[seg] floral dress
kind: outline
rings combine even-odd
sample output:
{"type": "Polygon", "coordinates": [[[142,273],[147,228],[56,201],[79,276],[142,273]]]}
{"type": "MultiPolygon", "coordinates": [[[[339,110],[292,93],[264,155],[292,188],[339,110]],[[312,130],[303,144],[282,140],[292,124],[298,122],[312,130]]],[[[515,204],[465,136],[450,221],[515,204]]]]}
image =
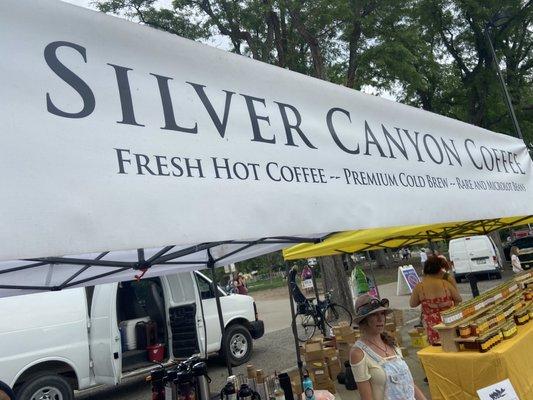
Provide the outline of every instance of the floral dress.
{"type": "Polygon", "coordinates": [[[434,345],[440,342],[440,337],[437,331],[432,327],[443,322],[440,313],[454,306],[454,301],[449,290],[446,287],[444,281],[442,283],[445,295],[437,298],[427,298],[422,284],[422,293],[425,298],[421,300],[422,316],[423,320],[428,336],[428,340],[431,345],[434,345]]]}

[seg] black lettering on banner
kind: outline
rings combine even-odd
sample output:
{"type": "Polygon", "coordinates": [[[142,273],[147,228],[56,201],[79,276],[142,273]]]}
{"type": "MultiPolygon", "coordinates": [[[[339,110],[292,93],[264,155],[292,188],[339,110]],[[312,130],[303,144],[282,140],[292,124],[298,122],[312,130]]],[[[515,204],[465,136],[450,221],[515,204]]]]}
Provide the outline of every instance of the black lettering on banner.
{"type": "Polygon", "coordinates": [[[274,181],[279,182],[281,181],[281,177],[276,179],[277,178],[274,178],[271,172],[271,166],[278,167],[278,164],[275,162],[268,162],[266,166],[266,171],[269,178],[274,181]]]}
{"type": "Polygon", "coordinates": [[[521,174],[524,175],[526,174],[525,171],[523,171],[521,167],[516,158],[517,158],[517,154],[515,153],[513,153],[515,164],[516,164],[521,174]]]}
{"type": "Polygon", "coordinates": [[[216,112],[211,102],[207,96],[204,89],[207,86],[190,82],[186,82],[194,88],[198,96],[202,102],[217,130],[222,139],[225,136],[232,96],[235,92],[223,90],[226,94],[224,112],[222,119],[222,121],[216,112]]]}
{"type": "Polygon", "coordinates": [[[415,136],[414,140],[407,129],[402,129],[411,143],[415,149],[417,153],[419,163],[420,162],[425,162],[422,157],[421,154],[419,147],[419,137],[420,133],[416,131],[414,132],[415,136]]]}
{"type": "Polygon", "coordinates": [[[445,152],[448,159],[449,165],[452,166],[454,165],[451,159],[450,155],[454,157],[454,158],[460,166],[462,166],[462,162],[460,158],[459,154],[457,150],[453,139],[449,139],[449,141],[453,147],[453,149],[448,145],[444,139],[445,138],[441,138],[441,142],[445,152]]]}
{"type": "Polygon", "coordinates": [[[340,140],[337,134],[332,121],[333,115],[336,112],[340,112],[346,115],[351,124],[351,118],[350,113],[346,110],[339,108],[333,108],[328,111],[326,119],[328,128],[331,135],[334,141],[340,149],[347,153],[352,154],[359,154],[360,152],[359,143],[357,143],[357,147],[353,150],[347,148],[340,140]]]}
{"type": "Polygon", "coordinates": [[[197,123],[191,128],[185,128],[180,126],[176,124],[175,117],[169,87],[168,81],[173,79],[172,78],[150,73],[150,75],[154,76],[157,80],[161,98],[165,122],[165,126],[160,129],[166,130],[179,131],[187,133],[197,134],[197,123]]]}
{"type": "Polygon", "coordinates": [[[166,163],[167,157],[165,156],[155,155],[156,163],[159,177],[160,176],[170,176],[170,172],[165,173],[163,172],[163,168],[168,168],[168,164],[166,163]]]}
{"type": "Polygon", "coordinates": [[[365,133],[366,149],[364,154],[367,155],[371,155],[369,151],[370,145],[371,144],[373,144],[377,148],[379,152],[381,157],[386,157],[386,156],[381,147],[375,136],[372,132],[369,126],[367,121],[365,119],[365,133]],[[371,136],[373,140],[370,140],[369,136],[371,136]]]}
{"type": "Polygon", "coordinates": [[[495,166],[495,162],[490,151],[485,146],[481,146],[480,148],[480,152],[482,156],[484,164],[487,170],[492,171],[493,171],[495,166]],[[486,153],[487,155],[487,156],[491,163],[489,168],[489,165],[487,159],[485,156],[486,153]]]}
{"type": "Polygon", "coordinates": [[[250,118],[253,131],[253,137],[252,141],[267,143],[271,143],[272,144],[276,143],[275,137],[268,139],[261,136],[261,133],[258,122],[260,120],[266,121],[270,127],[269,117],[265,116],[261,116],[257,115],[254,104],[254,102],[258,102],[263,104],[266,107],[265,99],[249,96],[241,94],[245,99],[250,118]]]}
{"type": "Polygon", "coordinates": [[[492,152],[494,156],[495,164],[498,172],[501,172],[500,168],[500,164],[499,166],[501,160],[498,154],[498,150],[493,148],[491,148],[492,152]]]}
{"type": "Polygon", "coordinates": [[[119,171],[118,174],[127,174],[125,171],[124,167],[124,163],[127,163],[131,165],[131,160],[123,157],[122,153],[125,153],[130,154],[130,150],[126,149],[122,149],[114,148],[117,153],[117,158],[119,167],[119,171]]]}
{"type": "Polygon", "coordinates": [[[399,142],[395,140],[395,139],[387,130],[383,124],[382,125],[382,130],[388,146],[390,155],[389,158],[391,158],[395,159],[396,157],[392,149],[391,142],[393,143],[395,147],[399,150],[406,160],[408,160],[408,157],[403,140],[400,133],[400,129],[399,128],[395,128],[396,132],[397,131],[399,142]]]}
{"type": "Polygon", "coordinates": [[[197,170],[198,172],[198,177],[203,178],[205,178],[203,172],[201,159],[195,159],[196,165],[192,165],[192,163],[190,159],[189,158],[185,158],[185,164],[187,171],[187,177],[193,177],[192,169],[193,170],[197,170]]]}
{"type": "Polygon", "coordinates": [[[423,138],[423,141],[426,151],[431,159],[437,164],[442,164],[444,160],[444,156],[441,148],[438,142],[433,136],[429,134],[425,134],[423,138]],[[427,139],[430,138],[432,138],[431,139],[435,145],[439,153],[439,158],[438,160],[434,157],[432,152],[430,150],[427,139]]]}
{"type": "Polygon", "coordinates": [[[86,49],[78,44],[64,41],[57,41],[48,44],[44,50],[44,58],[47,64],[53,72],[76,91],[82,99],[83,103],[83,108],[78,112],[68,112],[61,110],[53,103],[49,92],[46,93],[47,111],[55,115],[67,118],[83,118],[91,114],[95,108],[95,98],[93,93],[89,86],[78,76],[58,60],[57,55],[57,50],[61,47],[68,47],[73,49],[80,53],[85,63],[87,64],[86,49]]]}
{"type": "Polygon", "coordinates": [[[171,164],[177,172],[177,174],[173,169],[172,174],[175,177],[179,177],[183,176],[184,172],[184,171],[180,164],[179,163],[181,162],[181,158],[179,157],[174,157],[170,159],[171,163],[171,164]]]}
{"type": "Polygon", "coordinates": [[[470,142],[475,149],[475,144],[473,140],[471,139],[466,139],[464,143],[465,147],[470,159],[471,159],[472,163],[476,169],[481,170],[483,169],[483,164],[478,165],[475,160],[472,154],[468,145],[470,142]]]}
{"type": "Polygon", "coordinates": [[[107,65],[112,66],[115,70],[116,78],[119,91],[119,94],[122,111],[122,121],[117,121],[117,123],[143,127],[144,125],[137,123],[135,119],[132,99],[129,81],[128,76],[128,71],[133,70],[130,68],[124,67],[108,63],[107,65]]]}
{"type": "Polygon", "coordinates": [[[278,105],[284,126],[286,135],[287,141],[286,145],[291,146],[297,146],[294,142],[292,134],[292,130],[296,131],[302,140],[309,148],[316,149],[316,148],[308,139],[303,132],[300,127],[302,120],[301,116],[298,110],[292,105],[278,102],[274,102],[278,105]],[[291,110],[296,119],[296,124],[291,124],[288,117],[287,113],[287,109],[291,110]]]}
{"type": "Polygon", "coordinates": [[[144,169],[151,175],[156,175],[148,166],[149,162],[149,158],[147,155],[141,154],[134,154],[135,158],[136,158],[137,168],[137,174],[140,175],[144,175],[143,173],[143,169],[144,169]]]}

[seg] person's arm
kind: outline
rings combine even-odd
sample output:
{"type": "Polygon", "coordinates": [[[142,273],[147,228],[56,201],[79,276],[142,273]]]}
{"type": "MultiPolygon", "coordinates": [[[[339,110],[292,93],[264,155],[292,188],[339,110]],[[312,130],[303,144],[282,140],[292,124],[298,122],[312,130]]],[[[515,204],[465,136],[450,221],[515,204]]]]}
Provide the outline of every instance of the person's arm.
{"type": "Polygon", "coordinates": [[[457,305],[458,303],[462,302],[462,298],[457,288],[447,281],[446,281],[448,284],[448,288],[453,299],[455,304],[457,305]]]}
{"type": "Polygon", "coordinates": [[[453,274],[448,273],[446,281],[447,280],[453,286],[457,289],[458,289],[458,287],[457,283],[455,279],[452,275],[453,274]]]}
{"type": "Polygon", "coordinates": [[[357,390],[359,391],[360,397],[361,400],[373,400],[372,391],[371,385],[369,380],[362,382],[357,382],[357,390]]]}
{"type": "Polygon", "coordinates": [[[521,267],[521,263],[518,256],[517,256],[513,254],[511,263],[513,268],[519,270],[519,271],[523,271],[523,268],[521,267]]]}
{"type": "Polygon", "coordinates": [[[419,283],[414,289],[411,295],[410,300],[410,307],[414,308],[419,306],[421,302],[420,301],[419,294],[418,294],[421,283],[419,283]]]}
{"type": "Polygon", "coordinates": [[[357,387],[361,400],[373,400],[372,393],[372,388],[370,382],[370,376],[365,365],[363,361],[364,355],[363,351],[359,348],[353,347],[350,353],[350,363],[352,367],[352,371],[355,379],[357,383],[357,387]]]}
{"type": "Polygon", "coordinates": [[[427,400],[425,396],[422,391],[418,388],[416,384],[414,384],[415,400],[427,400]]]}

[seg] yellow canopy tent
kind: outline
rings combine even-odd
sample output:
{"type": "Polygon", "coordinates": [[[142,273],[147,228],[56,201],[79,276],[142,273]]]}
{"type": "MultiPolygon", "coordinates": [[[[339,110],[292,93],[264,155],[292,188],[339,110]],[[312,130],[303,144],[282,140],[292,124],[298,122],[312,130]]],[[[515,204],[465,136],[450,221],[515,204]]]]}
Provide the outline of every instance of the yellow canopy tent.
{"type": "Polygon", "coordinates": [[[533,223],[533,214],[528,216],[512,217],[461,222],[442,223],[438,224],[368,229],[342,232],[331,234],[319,243],[313,244],[299,244],[283,250],[283,255],[286,260],[291,260],[330,255],[350,253],[387,248],[395,248],[433,241],[448,240],[452,238],[486,234],[503,228],[533,223]]]}

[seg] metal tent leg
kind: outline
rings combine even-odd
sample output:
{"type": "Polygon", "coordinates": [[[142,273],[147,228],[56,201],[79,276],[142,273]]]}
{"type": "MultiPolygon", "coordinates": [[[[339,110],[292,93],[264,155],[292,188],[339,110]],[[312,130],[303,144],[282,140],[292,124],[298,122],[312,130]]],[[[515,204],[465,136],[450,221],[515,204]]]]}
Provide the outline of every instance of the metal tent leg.
{"type": "MultiPolygon", "coordinates": [[[[233,375],[231,363],[229,356],[230,348],[222,350],[225,331],[225,327],[220,299],[220,294],[218,289],[218,285],[216,281],[215,272],[215,265],[214,261],[211,256],[210,252],[208,252],[209,259],[208,264],[209,269],[210,268],[211,272],[212,284],[212,288],[215,294],[215,297],[220,327],[221,333],[221,351],[223,351],[226,365],[229,375],[233,375]]],[[[207,338],[204,339],[207,340],[207,338]]]]}
{"type": "Polygon", "coordinates": [[[303,389],[303,363],[301,357],[298,337],[297,332],[295,316],[294,303],[292,295],[290,286],[289,277],[290,268],[288,263],[286,261],[286,272],[288,289],[291,314],[291,323],[295,345],[296,354],[297,360],[297,364],[299,372],[301,384],[303,389]]]}

